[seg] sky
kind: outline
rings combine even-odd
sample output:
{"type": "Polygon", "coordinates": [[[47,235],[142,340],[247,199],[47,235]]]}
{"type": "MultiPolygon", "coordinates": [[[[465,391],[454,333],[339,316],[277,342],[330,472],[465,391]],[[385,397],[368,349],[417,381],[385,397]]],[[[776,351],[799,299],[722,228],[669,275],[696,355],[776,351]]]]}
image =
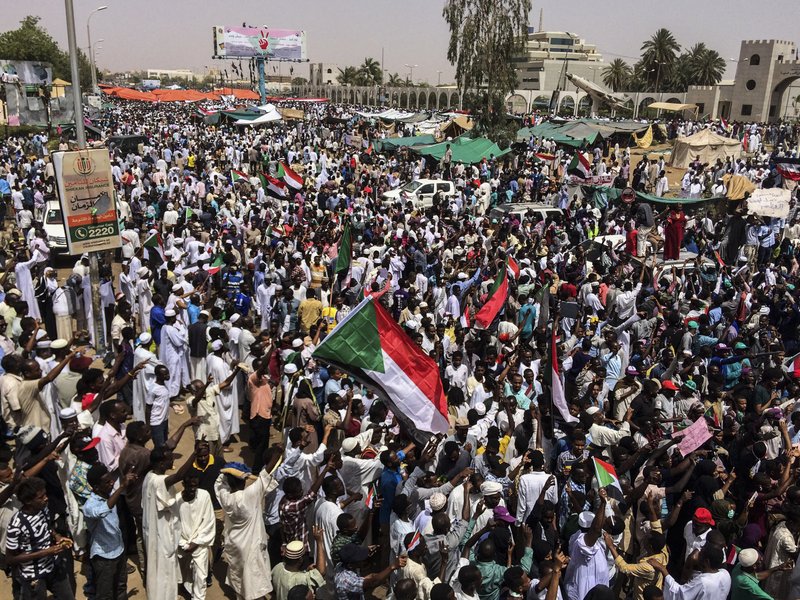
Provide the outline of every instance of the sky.
{"type": "MultiPolygon", "coordinates": [[[[157,0],[74,0],[78,44],[87,47],[86,18],[93,9],[107,3],[108,9],[94,14],[91,20],[92,41],[103,39],[97,54],[98,67],[114,71],[187,68],[202,74],[205,67],[229,67],[230,62],[212,60],[212,27],[216,25],[264,25],[275,28],[306,30],[309,62],[334,62],[340,67],[361,64],[366,56],[380,61],[383,50],[385,70],[407,76],[410,70],[404,65],[414,65],[413,78],[434,84],[454,81],[453,70],[446,57],[449,31],[442,15],[443,0],[157,0]]],[[[574,33],[597,47],[607,61],[620,57],[635,63],[643,41],[662,26],[670,29],[685,48],[701,41],[727,59],[738,57],[741,39],[779,39],[800,42],[794,35],[800,11],[797,0],[770,0],[764,3],[747,0],[607,0],[604,4],[593,0],[534,0],[529,23],[538,28],[540,9],[544,9],[544,29],[574,33]]],[[[2,0],[0,30],[12,29],[28,14],[40,16],[42,25],[66,49],[64,0],[37,0],[31,3],[2,0]]],[[[307,76],[307,67],[295,65],[294,75],[307,76]]],[[[729,62],[728,78],[733,76],[735,63],[729,62]]],[[[288,65],[281,66],[283,74],[288,74],[288,65]]]]}

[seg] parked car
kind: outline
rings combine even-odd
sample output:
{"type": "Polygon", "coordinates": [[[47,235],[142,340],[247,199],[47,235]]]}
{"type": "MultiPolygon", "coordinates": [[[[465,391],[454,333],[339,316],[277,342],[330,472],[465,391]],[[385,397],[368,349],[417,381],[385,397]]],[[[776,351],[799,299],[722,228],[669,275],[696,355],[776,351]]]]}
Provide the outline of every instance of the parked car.
{"type": "Polygon", "coordinates": [[[489,213],[489,218],[501,222],[509,215],[513,215],[520,219],[526,215],[532,216],[536,221],[544,219],[548,217],[554,217],[559,221],[563,220],[563,211],[559,208],[540,203],[526,202],[521,203],[507,203],[498,205],[491,209],[489,213]]]}
{"type": "Polygon", "coordinates": [[[404,204],[410,201],[415,208],[427,209],[433,206],[433,197],[438,192],[442,193],[443,198],[449,198],[456,195],[456,190],[453,181],[425,179],[420,179],[408,183],[398,188],[386,192],[382,194],[384,201],[391,202],[401,202],[404,204]]]}
{"type": "Polygon", "coordinates": [[[61,208],[58,200],[48,200],[45,206],[43,225],[44,230],[47,235],[49,244],[52,252],[57,253],[63,253],[68,251],[65,224],[61,208]]]}

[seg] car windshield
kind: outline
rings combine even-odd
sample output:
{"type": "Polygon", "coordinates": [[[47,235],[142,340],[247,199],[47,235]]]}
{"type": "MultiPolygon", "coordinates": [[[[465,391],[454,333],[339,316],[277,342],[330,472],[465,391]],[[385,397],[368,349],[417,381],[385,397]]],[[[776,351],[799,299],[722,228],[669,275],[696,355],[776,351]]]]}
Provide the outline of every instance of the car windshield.
{"type": "Polygon", "coordinates": [[[45,219],[45,224],[56,224],[63,225],[62,213],[60,208],[53,208],[48,210],[45,219]]]}
{"type": "Polygon", "coordinates": [[[404,185],[401,189],[406,192],[411,193],[412,193],[419,188],[422,184],[418,181],[413,181],[404,185]]]}

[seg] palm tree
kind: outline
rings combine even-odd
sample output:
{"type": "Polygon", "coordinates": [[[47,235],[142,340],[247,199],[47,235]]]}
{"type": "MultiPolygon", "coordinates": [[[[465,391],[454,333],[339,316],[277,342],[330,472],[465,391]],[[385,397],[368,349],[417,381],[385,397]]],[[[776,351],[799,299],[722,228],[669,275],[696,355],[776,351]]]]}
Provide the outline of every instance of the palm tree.
{"type": "Polygon", "coordinates": [[[405,84],[405,80],[397,73],[391,73],[388,77],[387,82],[387,86],[392,87],[399,87],[405,84]]]}
{"type": "Polygon", "coordinates": [[[602,75],[603,81],[605,85],[615,92],[625,89],[627,87],[632,75],[632,69],[622,58],[616,58],[603,70],[602,75]]]}
{"type": "Polygon", "coordinates": [[[670,76],[681,47],[672,33],[665,28],[661,28],[648,40],[644,42],[641,48],[642,53],[641,62],[647,75],[646,79],[650,81],[655,80],[658,88],[658,82],[662,79],[666,79],[670,76]]]}
{"type": "Polygon", "coordinates": [[[358,69],[366,85],[380,85],[383,79],[382,75],[383,75],[380,63],[371,58],[365,58],[363,63],[358,69]]]}
{"type": "Polygon", "coordinates": [[[701,85],[705,86],[716,85],[721,79],[727,65],[725,60],[716,51],[706,47],[702,42],[693,46],[689,51],[688,56],[690,77],[691,85],[701,85]]]}
{"type": "Polygon", "coordinates": [[[359,81],[358,73],[358,69],[352,66],[348,66],[343,70],[339,67],[339,74],[337,78],[338,83],[342,85],[357,85],[359,81]]]}

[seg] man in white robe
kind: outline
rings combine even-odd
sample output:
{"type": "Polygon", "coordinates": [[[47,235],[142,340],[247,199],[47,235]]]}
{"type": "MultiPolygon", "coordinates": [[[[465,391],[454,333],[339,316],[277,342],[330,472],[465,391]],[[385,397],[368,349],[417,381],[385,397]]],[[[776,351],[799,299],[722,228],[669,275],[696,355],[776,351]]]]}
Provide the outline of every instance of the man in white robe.
{"type": "Polygon", "coordinates": [[[150,285],[150,279],[151,275],[148,267],[141,267],[137,272],[138,281],[136,282],[135,291],[138,303],[138,314],[140,322],[140,328],[142,332],[150,330],[150,312],[153,307],[152,291],[150,285]]]}
{"type": "Polygon", "coordinates": [[[273,589],[271,578],[271,566],[267,548],[268,537],[264,521],[265,496],[277,488],[278,482],[269,474],[280,456],[280,452],[274,452],[272,458],[256,478],[245,465],[238,463],[227,463],[215,483],[215,492],[224,514],[224,525],[223,532],[224,546],[223,557],[228,565],[226,583],[231,586],[240,600],[254,600],[269,595],[273,589]],[[250,485],[245,486],[248,479],[254,480],[250,485]]]}
{"type": "Polygon", "coordinates": [[[609,585],[609,568],[604,541],[602,535],[607,497],[605,489],[601,488],[599,492],[601,500],[596,513],[585,511],[579,515],[579,521],[580,531],[573,534],[569,541],[569,551],[570,561],[565,574],[565,589],[568,600],[583,600],[587,593],[597,585],[609,585]]]}
{"type": "Polygon", "coordinates": [[[206,596],[208,567],[210,552],[215,540],[216,524],[213,506],[210,494],[205,490],[199,488],[199,478],[197,473],[190,471],[183,481],[183,490],[177,502],[180,525],[180,548],[178,552],[180,568],[180,578],[187,592],[191,594],[192,600],[204,600],[206,596]]]}
{"type": "Polygon", "coordinates": [[[159,347],[159,360],[169,369],[170,377],[166,384],[171,398],[175,399],[179,394],[182,387],[188,386],[190,380],[189,375],[188,350],[188,335],[185,328],[176,322],[176,311],[168,308],[165,312],[166,324],[162,327],[161,336],[161,343],[159,347]]]}
{"type": "Polygon", "coordinates": [[[142,332],[139,337],[134,352],[134,364],[138,365],[143,362],[148,361],[143,369],[138,372],[133,382],[133,398],[132,402],[133,416],[133,420],[138,421],[146,421],[146,410],[145,410],[147,390],[155,383],[155,367],[160,364],[156,355],[148,349],[152,341],[152,335],[148,332],[142,332]]]}
{"type": "Polygon", "coordinates": [[[176,600],[178,591],[178,550],[181,530],[179,521],[177,500],[178,496],[175,484],[182,480],[194,461],[193,452],[179,470],[170,475],[165,474],[173,468],[174,457],[171,450],[163,447],[152,450],[150,457],[151,471],[146,474],[142,488],[142,515],[143,533],[147,563],[146,576],[146,592],[148,600],[176,600]]]}
{"type": "Polygon", "coordinates": [[[32,269],[39,261],[41,256],[38,250],[35,250],[30,260],[17,262],[14,268],[17,288],[21,291],[23,300],[28,304],[28,315],[38,320],[41,319],[38,303],[37,302],[33,284],[32,269]]]}
{"type": "MultiPolygon", "coordinates": [[[[217,408],[219,416],[220,434],[220,443],[225,444],[232,435],[239,433],[239,403],[238,390],[234,384],[223,389],[217,399],[217,408]]],[[[222,358],[225,348],[224,343],[220,340],[214,340],[211,345],[212,352],[207,358],[207,373],[213,377],[213,381],[218,382],[225,381],[232,372],[231,365],[222,358]]]]}

